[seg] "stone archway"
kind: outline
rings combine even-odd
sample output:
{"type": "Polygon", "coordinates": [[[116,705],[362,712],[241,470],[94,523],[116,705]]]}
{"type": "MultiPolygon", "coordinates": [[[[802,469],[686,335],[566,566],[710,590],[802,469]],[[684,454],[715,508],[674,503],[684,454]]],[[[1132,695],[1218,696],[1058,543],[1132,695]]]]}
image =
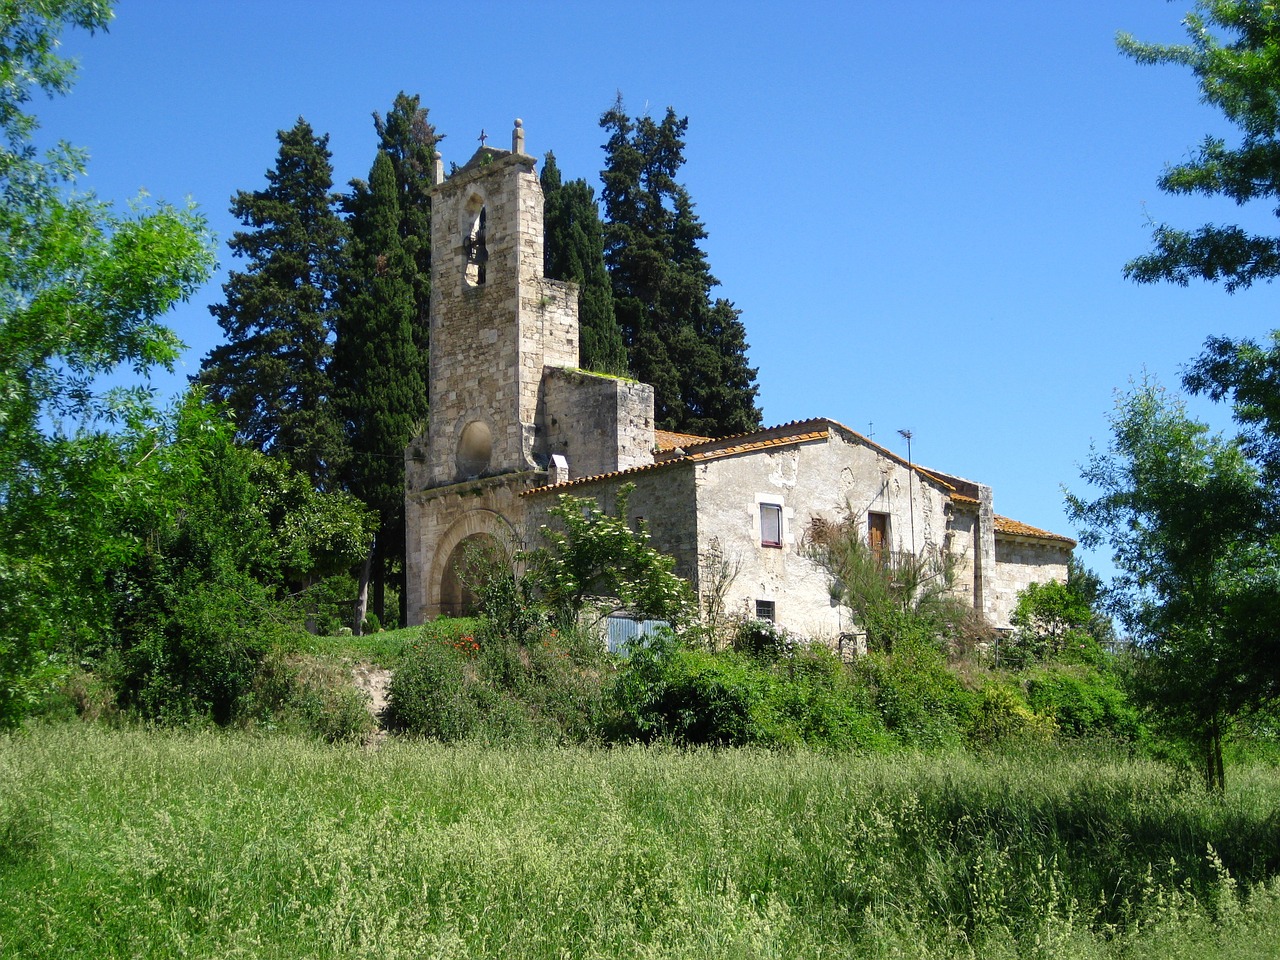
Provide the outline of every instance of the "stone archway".
{"type": "Polygon", "coordinates": [[[469,556],[486,551],[499,556],[510,555],[516,540],[510,521],[495,511],[481,509],[469,511],[454,521],[436,543],[428,579],[427,616],[461,616],[474,612],[476,597],[467,582],[469,578],[465,568],[469,556]]]}
{"type": "Polygon", "coordinates": [[[488,533],[476,533],[465,537],[455,546],[443,564],[438,607],[440,616],[453,617],[474,616],[478,611],[478,598],[475,592],[474,578],[488,562],[499,560],[505,553],[495,536],[488,533]]]}

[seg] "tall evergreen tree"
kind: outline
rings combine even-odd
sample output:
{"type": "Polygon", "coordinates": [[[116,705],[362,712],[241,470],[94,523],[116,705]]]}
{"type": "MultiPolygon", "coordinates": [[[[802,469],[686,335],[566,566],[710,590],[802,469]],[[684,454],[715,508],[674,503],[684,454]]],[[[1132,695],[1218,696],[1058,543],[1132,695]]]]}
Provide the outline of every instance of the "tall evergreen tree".
{"type": "Polygon", "coordinates": [[[280,145],[276,166],[267,172],[267,189],[251,192],[240,191],[233,197],[231,210],[248,229],[236,232],[228,243],[234,256],[247,259],[247,270],[231,273],[223,288],[225,302],[209,307],[228,339],[206,355],[199,378],[234,412],[239,437],[260,449],[282,457],[321,488],[332,486],[343,454],[343,435],[331,403],[329,367],[335,323],[338,264],[347,229],[336,212],[327,135],[318,137],[301,117],[292,129],[277,134],[280,145]]]}
{"type": "MultiPolygon", "coordinates": [[[[385,119],[375,111],[374,123],[379,139],[379,149],[387,154],[393,167],[400,211],[398,228],[399,238],[408,258],[409,271],[406,275],[413,288],[414,310],[414,334],[419,350],[424,383],[427,377],[431,254],[431,204],[429,192],[433,184],[433,170],[437,144],[443,138],[429,121],[427,108],[421,106],[419,95],[408,95],[402,91],[397,96],[385,119]]],[[[425,406],[419,416],[426,417],[425,406]]]]}
{"type": "Polygon", "coordinates": [[[540,178],[544,197],[545,245],[545,274],[549,278],[576,282],[579,288],[580,362],[584,369],[621,376],[629,374],[626,347],[614,312],[612,288],[604,260],[603,230],[592,188],[581,178],[564,184],[553,153],[547,153],[540,178]]]}
{"type": "Polygon", "coordinates": [[[755,368],[748,366],[746,333],[737,310],[726,300],[711,301],[710,290],[717,285],[699,243],[707,237],[687,190],[675,179],[683,163],[684,137],[688,121],[669,108],[661,122],[645,116],[632,121],[619,98],[599,122],[608,133],[602,195],[606,211],[605,258],[614,291],[616,315],[626,341],[632,371],[640,380],[654,384],[657,425],[666,429],[722,436],[754,429],[760,425],[755,368]]]}
{"type": "MultiPolygon", "coordinates": [[[[374,611],[385,621],[385,585],[389,569],[404,570],[404,447],[420,427],[427,408],[426,370],[415,335],[416,311],[412,246],[401,239],[402,213],[393,161],[385,150],[379,150],[368,183],[356,183],[352,200],[351,235],[343,280],[333,373],[335,394],[351,454],[347,476],[350,490],[378,514],[378,529],[361,587],[362,601],[369,581],[374,584],[374,611]]],[[[360,609],[357,624],[364,618],[360,609]]]]}

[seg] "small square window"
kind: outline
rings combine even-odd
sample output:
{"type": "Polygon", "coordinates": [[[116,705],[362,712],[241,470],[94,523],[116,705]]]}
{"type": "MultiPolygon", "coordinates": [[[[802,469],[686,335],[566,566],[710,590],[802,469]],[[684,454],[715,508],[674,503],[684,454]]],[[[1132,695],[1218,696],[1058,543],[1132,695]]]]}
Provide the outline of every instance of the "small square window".
{"type": "Polygon", "coordinates": [[[763,620],[774,622],[776,618],[775,601],[757,600],[755,604],[756,608],[756,619],[763,620]]]}
{"type": "Polygon", "coordinates": [[[782,547],[782,507],[777,504],[765,504],[760,504],[760,516],[761,542],[762,546],[775,547],[782,547]]]}

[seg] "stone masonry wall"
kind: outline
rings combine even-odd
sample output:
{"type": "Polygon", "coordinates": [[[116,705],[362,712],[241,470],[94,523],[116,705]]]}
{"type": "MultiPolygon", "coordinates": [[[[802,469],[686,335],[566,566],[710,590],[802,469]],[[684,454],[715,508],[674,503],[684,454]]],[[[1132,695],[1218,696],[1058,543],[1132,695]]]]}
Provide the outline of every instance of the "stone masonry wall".
{"type": "Polygon", "coordinates": [[[653,415],[653,389],[649,385],[575,370],[548,368],[544,380],[543,408],[538,419],[543,428],[546,455],[562,455],[567,459],[571,479],[623,470],[652,463],[654,440],[653,415]]]}
{"type": "Polygon", "coordinates": [[[432,229],[433,269],[430,370],[432,400],[429,431],[428,483],[438,485],[465,479],[470,475],[534,469],[539,395],[544,366],[576,366],[578,359],[577,287],[543,278],[543,199],[532,157],[490,150],[491,160],[476,159],[434,189],[432,229]],[[464,470],[456,455],[468,424],[482,424],[491,440],[491,454],[482,469],[464,470]],[[482,209],[485,215],[484,248],[487,254],[483,283],[468,255],[468,243],[476,244],[477,219],[482,209]]]}
{"type": "Polygon", "coordinates": [[[991,581],[990,599],[992,610],[990,618],[995,625],[1003,628],[1010,626],[1010,619],[1016,607],[1018,593],[1032,583],[1043,583],[1053,580],[1065,583],[1071,550],[1066,543],[1048,542],[997,534],[995,540],[995,571],[991,581]]]}

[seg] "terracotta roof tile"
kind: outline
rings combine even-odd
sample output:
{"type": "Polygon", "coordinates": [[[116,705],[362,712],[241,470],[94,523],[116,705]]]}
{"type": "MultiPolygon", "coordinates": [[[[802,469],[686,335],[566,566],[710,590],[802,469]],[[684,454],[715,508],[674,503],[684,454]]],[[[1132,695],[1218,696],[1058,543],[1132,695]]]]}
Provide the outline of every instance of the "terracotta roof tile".
{"type": "Polygon", "coordinates": [[[712,438],[663,430],[654,429],[655,445],[660,452],[670,451],[678,447],[686,447],[711,441],[712,438]]]}
{"type": "Polygon", "coordinates": [[[1062,542],[1075,546],[1076,541],[1068,537],[1052,533],[997,514],[994,518],[995,533],[1001,534],[1062,542]]]}
{"type": "Polygon", "coordinates": [[[811,420],[795,422],[764,430],[717,440],[702,438],[700,443],[691,443],[682,456],[669,454],[656,462],[609,473],[576,478],[557,484],[534,488],[519,494],[525,496],[550,490],[561,490],[598,481],[628,476],[683,463],[704,462],[758,450],[824,439],[829,436],[828,422],[811,420]],[[793,428],[819,426],[820,429],[802,430],[793,428]],[[727,443],[733,440],[741,441],[736,443],[727,443]]]}

